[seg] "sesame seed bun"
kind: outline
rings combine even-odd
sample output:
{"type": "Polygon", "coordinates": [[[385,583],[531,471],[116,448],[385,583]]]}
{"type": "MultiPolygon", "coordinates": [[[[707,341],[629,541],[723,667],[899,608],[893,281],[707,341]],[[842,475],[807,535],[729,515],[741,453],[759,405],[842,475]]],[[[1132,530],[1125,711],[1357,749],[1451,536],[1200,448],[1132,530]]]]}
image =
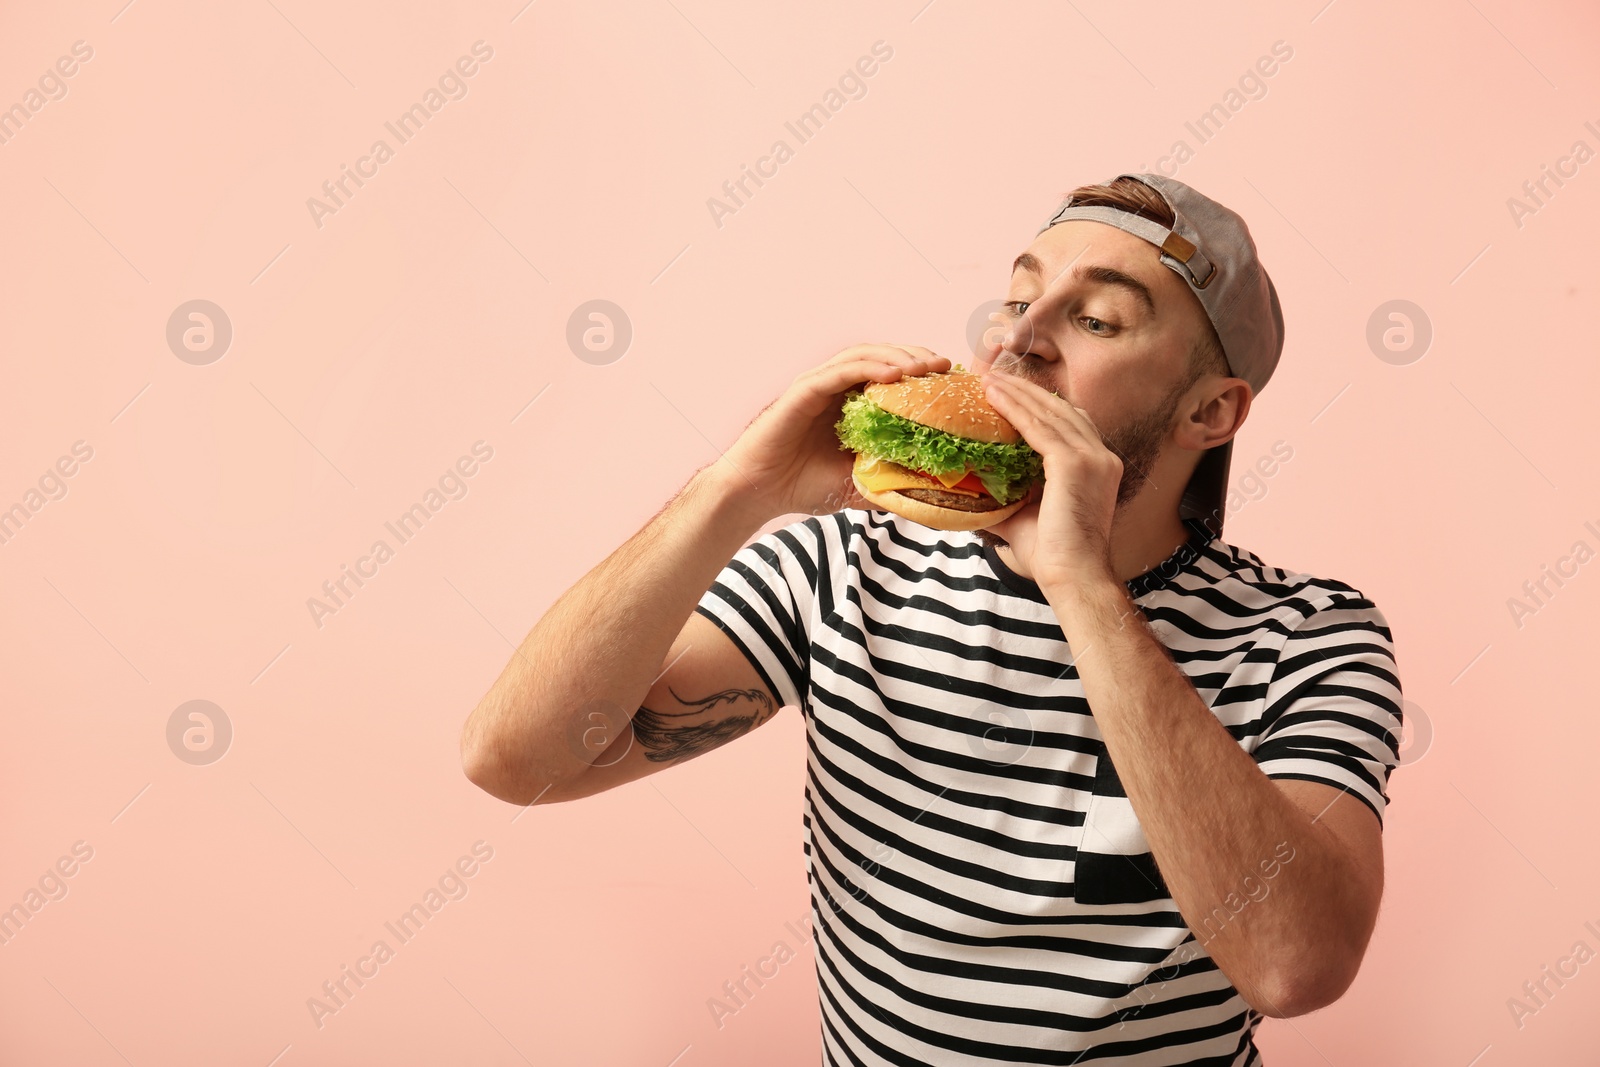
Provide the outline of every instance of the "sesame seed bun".
{"type": "Polygon", "coordinates": [[[873,382],[863,388],[865,395],[884,410],[922,424],[946,431],[957,436],[990,443],[1015,444],[1023,440],[1020,433],[990,405],[984,394],[981,375],[961,370],[904,377],[892,382],[873,382]]]}

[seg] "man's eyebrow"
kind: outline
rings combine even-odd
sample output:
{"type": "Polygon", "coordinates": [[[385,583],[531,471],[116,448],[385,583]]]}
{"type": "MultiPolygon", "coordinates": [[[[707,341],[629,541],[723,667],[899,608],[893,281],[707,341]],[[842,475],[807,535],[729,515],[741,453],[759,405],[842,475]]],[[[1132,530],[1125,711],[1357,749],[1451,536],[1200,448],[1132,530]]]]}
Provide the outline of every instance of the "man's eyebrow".
{"type": "MultiPolygon", "coordinates": [[[[1119,287],[1131,292],[1141,300],[1150,314],[1155,314],[1155,305],[1151,291],[1142,281],[1115,268],[1102,265],[1088,265],[1075,268],[1071,275],[1081,281],[1119,287]]],[[[1020,268],[1042,277],[1042,268],[1036,257],[1025,251],[1013,263],[1013,274],[1020,268]]]]}

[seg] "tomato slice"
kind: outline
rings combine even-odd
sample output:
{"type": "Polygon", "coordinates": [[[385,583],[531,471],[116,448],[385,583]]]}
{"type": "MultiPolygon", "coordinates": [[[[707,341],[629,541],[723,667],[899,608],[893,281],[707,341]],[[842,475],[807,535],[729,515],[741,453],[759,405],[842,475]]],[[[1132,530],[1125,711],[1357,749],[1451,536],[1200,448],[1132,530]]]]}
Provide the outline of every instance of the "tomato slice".
{"type": "MultiPolygon", "coordinates": [[[[989,495],[987,489],[975,473],[969,470],[963,479],[955,484],[953,488],[969,490],[989,495]]],[[[938,481],[931,473],[913,468],[907,468],[915,474],[938,481]]]]}
{"type": "Polygon", "coordinates": [[[969,471],[965,477],[960,482],[956,483],[955,488],[965,489],[979,492],[987,494],[989,492],[984,485],[973,472],[969,471]]]}

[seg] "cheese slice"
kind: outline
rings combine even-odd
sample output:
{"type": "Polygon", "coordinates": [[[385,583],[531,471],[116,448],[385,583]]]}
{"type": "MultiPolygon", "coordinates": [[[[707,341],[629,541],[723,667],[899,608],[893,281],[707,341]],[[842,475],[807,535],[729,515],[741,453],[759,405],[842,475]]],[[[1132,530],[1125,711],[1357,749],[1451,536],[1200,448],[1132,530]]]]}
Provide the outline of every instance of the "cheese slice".
{"type": "Polygon", "coordinates": [[[975,497],[981,496],[977,491],[953,487],[967,475],[965,470],[955,475],[937,476],[916,471],[880,458],[863,456],[859,458],[854,471],[855,477],[865,488],[872,492],[892,491],[909,488],[932,489],[975,497]]]}

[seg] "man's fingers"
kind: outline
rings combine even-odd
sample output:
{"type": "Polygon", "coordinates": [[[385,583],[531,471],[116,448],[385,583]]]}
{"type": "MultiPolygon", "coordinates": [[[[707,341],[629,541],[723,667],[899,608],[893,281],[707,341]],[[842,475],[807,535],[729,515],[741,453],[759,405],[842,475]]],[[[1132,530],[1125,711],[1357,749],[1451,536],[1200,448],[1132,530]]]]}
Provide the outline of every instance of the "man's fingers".
{"type": "Polygon", "coordinates": [[[1083,439],[1103,444],[1102,437],[1087,415],[1066,401],[1047,392],[1040,386],[1014,375],[992,373],[985,377],[985,384],[995,390],[990,396],[999,396],[1009,400],[1047,427],[1053,426],[1059,435],[1063,423],[1071,428],[1083,439]]]}
{"type": "Polygon", "coordinates": [[[930,365],[941,365],[947,368],[950,364],[950,360],[946,357],[940,356],[929,349],[919,346],[899,346],[904,350],[922,359],[930,365]]]}
{"type": "Polygon", "coordinates": [[[1012,377],[995,388],[992,398],[998,411],[1012,422],[1036,451],[1046,453],[1051,439],[1061,442],[1082,460],[1093,462],[1108,454],[1125,468],[1127,461],[1116,448],[1104,440],[1086,414],[1061,398],[1053,396],[1037,385],[1012,377]]]}
{"type": "Polygon", "coordinates": [[[870,380],[893,380],[907,373],[908,368],[900,363],[874,359],[863,359],[828,367],[812,378],[810,383],[814,389],[824,393],[831,394],[870,380]]]}
{"type": "Polygon", "coordinates": [[[864,359],[874,359],[910,367],[919,363],[929,365],[948,364],[948,358],[939,356],[927,348],[877,343],[856,345],[845,349],[822,366],[826,366],[864,359]]]}
{"type": "MultiPolygon", "coordinates": [[[[825,377],[832,381],[841,368],[857,368],[869,365],[881,367],[892,367],[904,374],[915,375],[923,373],[927,365],[917,358],[898,349],[885,348],[876,352],[858,353],[851,358],[837,358],[819,366],[803,372],[797,376],[796,381],[825,377]]],[[[869,375],[862,374],[863,379],[869,375]]]]}

